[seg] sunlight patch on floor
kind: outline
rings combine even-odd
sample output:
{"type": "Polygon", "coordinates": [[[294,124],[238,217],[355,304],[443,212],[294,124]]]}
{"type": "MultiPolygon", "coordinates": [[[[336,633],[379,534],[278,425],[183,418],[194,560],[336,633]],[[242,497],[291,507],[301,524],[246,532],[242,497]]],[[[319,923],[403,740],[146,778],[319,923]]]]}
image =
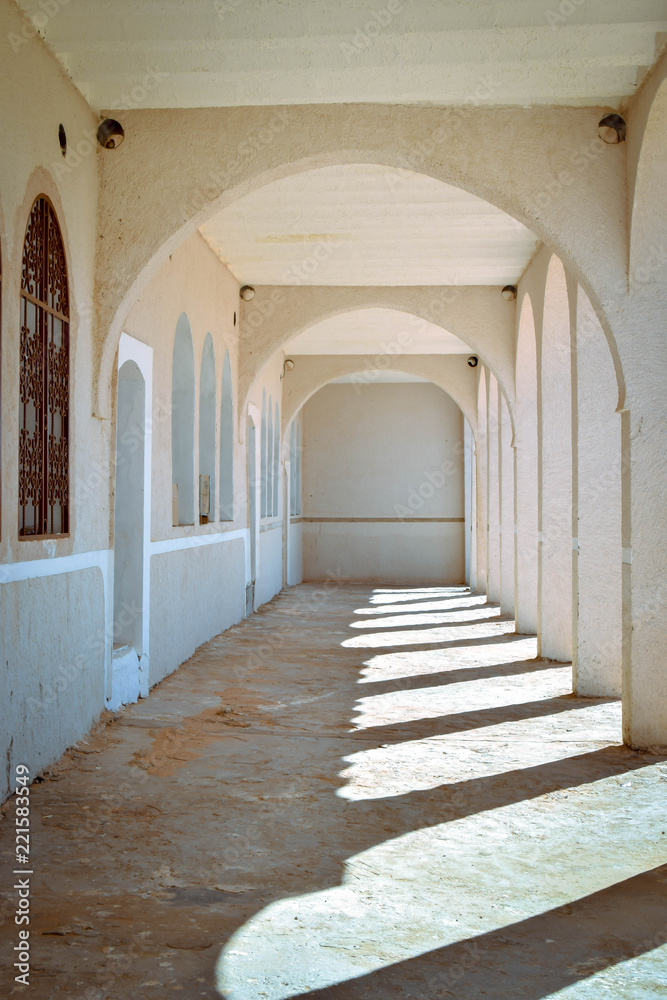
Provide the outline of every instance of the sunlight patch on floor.
{"type": "MultiPolygon", "coordinates": [[[[417,828],[401,836],[393,837],[349,859],[341,886],[272,903],[235,933],[218,959],[218,990],[230,1000],[281,1000],[352,979],[419,957],[438,966],[430,953],[532,918],[606,888],[643,871],[640,855],[651,847],[648,822],[629,827],[618,809],[619,786],[634,789],[657,778],[652,767],[630,776],[614,776],[422,828],[419,823],[428,823],[428,810],[416,803],[414,816],[405,816],[406,823],[417,828]]],[[[564,998],[596,997],[583,984],[552,995],[564,998]]],[[[382,836],[382,813],[376,814],[377,836],[382,836]]],[[[596,972],[594,966],[580,972],[584,980],[596,972]]],[[[455,808],[474,808],[473,800],[458,803],[455,808]]],[[[613,983],[613,969],[601,975],[613,983]]],[[[424,970],[424,986],[428,986],[428,967],[424,970]]],[[[412,761],[421,761],[421,748],[412,761]]]]}
{"type": "Polygon", "coordinates": [[[360,669],[357,683],[361,684],[421,676],[447,670],[459,670],[469,667],[489,667],[526,662],[526,671],[533,671],[537,665],[536,661],[537,643],[535,637],[518,637],[500,644],[485,644],[483,660],[480,656],[479,650],[472,645],[447,649],[423,651],[400,651],[374,655],[364,661],[360,669]]]}
{"type": "Polygon", "coordinates": [[[346,648],[377,648],[387,646],[414,645],[444,643],[456,644],[468,640],[475,640],[499,638],[507,634],[514,634],[514,623],[510,621],[500,621],[489,623],[483,622],[469,626],[459,625],[448,628],[446,626],[404,631],[398,630],[352,637],[343,641],[340,645],[346,648]]]}
{"type": "Polygon", "coordinates": [[[441,610],[427,611],[423,609],[407,614],[403,613],[404,609],[388,617],[379,617],[350,622],[350,627],[356,629],[369,628],[378,629],[383,627],[396,628],[403,626],[422,625],[455,624],[477,620],[481,622],[500,617],[500,609],[492,607],[485,606],[480,608],[474,607],[453,611],[441,610]]]}

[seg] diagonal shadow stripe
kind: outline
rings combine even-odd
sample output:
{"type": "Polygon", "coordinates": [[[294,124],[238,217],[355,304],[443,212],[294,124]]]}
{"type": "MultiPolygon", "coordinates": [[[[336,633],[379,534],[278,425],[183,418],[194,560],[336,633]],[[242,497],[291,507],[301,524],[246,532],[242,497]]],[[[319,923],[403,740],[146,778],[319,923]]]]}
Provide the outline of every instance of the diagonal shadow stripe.
{"type": "Polygon", "coordinates": [[[445,606],[431,609],[449,612],[467,611],[473,608],[485,608],[492,609],[499,608],[498,604],[485,602],[464,604],[450,606],[446,603],[451,598],[432,596],[427,598],[412,598],[401,601],[392,602],[385,604],[379,603],[375,604],[369,603],[366,607],[353,610],[355,614],[378,614],[407,613],[407,606],[412,605],[416,611],[428,604],[440,604],[445,606]]]}
{"type": "MultiPolygon", "coordinates": [[[[378,622],[366,621],[362,623],[351,623],[350,627],[358,631],[375,630],[381,631],[386,630],[408,630],[423,631],[422,626],[433,628],[448,628],[482,626],[513,621],[512,617],[505,615],[465,620],[460,620],[449,622],[434,622],[430,623],[422,621],[413,625],[399,622],[378,622]]],[[[432,614],[442,614],[450,612],[432,612],[432,614]]],[[[426,615],[430,612],[421,612],[426,615]]]]}
{"type": "MultiPolygon", "coordinates": [[[[667,941],[667,864],[536,916],[424,954],[333,986],[307,992],[311,1000],[368,1000],[456,998],[460,1000],[546,1000],[568,987],[587,979],[596,973],[652,951],[667,941]]],[[[652,996],[662,995],[664,983],[656,991],[652,996]]],[[[623,996],[639,998],[639,993],[629,993],[623,996]]],[[[603,988],[598,995],[613,995],[603,988]]]]}
{"type": "MultiPolygon", "coordinates": [[[[424,652],[492,644],[509,643],[525,640],[526,636],[511,632],[506,632],[478,638],[458,639],[419,643],[408,643],[404,644],[394,643],[379,645],[356,643],[352,646],[350,638],[346,638],[343,644],[345,649],[366,650],[373,650],[383,654],[391,652],[424,652]]],[[[354,639],[363,638],[363,636],[353,636],[354,639]]]]}
{"type": "Polygon", "coordinates": [[[416,790],[394,796],[349,802],[348,807],[353,809],[356,822],[354,853],[378,843],[377,830],[381,829],[386,840],[415,830],[448,822],[533,799],[552,792],[577,787],[654,765],[664,758],[640,755],[621,747],[606,747],[581,755],[565,758],[528,768],[516,769],[497,774],[442,785],[432,789],[416,790]]]}
{"type": "Polygon", "coordinates": [[[358,736],[365,741],[376,740],[380,743],[416,740],[469,731],[514,722],[543,717],[596,705],[609,703],[619,700],[612,698],[604,698],[592,700],[578,698],[572,695],[475,710],[438,717],[365,728],[353,731],[350,735],[354,738],[358,736]]]}
{"type": "Polygon", "coordinates": [[[470,681],[507,677],[539,672],[556,668],[568,669],[570,665],[535,659],[531,659],[478,667],[470,667],[397,678],[392,680],[370,681],[363,680],[358,682],[361,697],[370,697],[401,690],[416,690],[424,688],[438,687],[470,681]]]}

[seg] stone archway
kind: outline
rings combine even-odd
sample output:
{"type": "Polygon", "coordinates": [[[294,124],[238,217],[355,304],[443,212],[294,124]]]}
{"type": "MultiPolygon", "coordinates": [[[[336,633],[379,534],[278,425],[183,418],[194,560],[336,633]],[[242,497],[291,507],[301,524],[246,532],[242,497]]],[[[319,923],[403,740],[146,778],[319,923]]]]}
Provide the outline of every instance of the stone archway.
{"type": "Polygon", "coordinates": [[[613,149],[598,150],[595,109],[551,109],[547,129],[542,109],[426,108],[362,105],[353,108],[337,106],[136,111],[122,113],[128,138],[120,155],[101,158],[100,237],[96,266],[97,306],[95,334],[95,413],[108,417],[110,377],[123,317],[169,254],[214,212],[269,180],[332,163],[379,163],[391,170],[410,169],[457,186],[489,201],[526,225],[553,248],[588,293],[594,305],[612,305],[622,293],[626,271],[625,224],[622,211],[607,213],[605,205],[624,205],[624,178],[613,149]],[[600,256],[600,217],[604,217],[606,255],[600,256]],[[579,179],[573,164],[589,165],[579,179]],[[590,157],[595,156],[595,172],[590,171],[590,157]]]}

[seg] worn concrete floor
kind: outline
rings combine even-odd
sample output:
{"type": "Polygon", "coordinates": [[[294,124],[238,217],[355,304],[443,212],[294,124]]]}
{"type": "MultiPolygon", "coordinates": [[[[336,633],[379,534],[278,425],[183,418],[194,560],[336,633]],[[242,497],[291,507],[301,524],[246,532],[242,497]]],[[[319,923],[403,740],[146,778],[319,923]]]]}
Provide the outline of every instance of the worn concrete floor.
{"type": "MultiPolygon", "coordinates": [[[[282,1000],[293,997],[495,1000],[650,1000],[667,997],[667,766],[663,758],[626,751],[620,743],[620,705],[613,701],[585,701],[569,695],[569,667],[535,659],[535,639],[513,634],[513,624],[465,590],[330,586],[297,587],[205,646],[146,700],[106,720],[32,788],[32,978],[30,988],[14,984],[8,965],[17,928],[4,918],[1,997],[29,996],[35,1000],[163,1000],[168,997],[282,1000]]],[[[3,905],[12,909],[13,805],[4,805],[0,841],[4,872],[3,905]]]]}

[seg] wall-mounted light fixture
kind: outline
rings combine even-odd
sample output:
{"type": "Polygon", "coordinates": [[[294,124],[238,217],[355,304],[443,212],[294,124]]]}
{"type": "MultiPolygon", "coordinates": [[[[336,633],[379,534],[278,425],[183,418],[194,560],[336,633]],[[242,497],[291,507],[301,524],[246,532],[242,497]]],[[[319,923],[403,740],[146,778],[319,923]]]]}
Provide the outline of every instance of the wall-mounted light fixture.
{"type": "Polygon", "coordinates": [[[516,286],[512,285],[505,285],[500,293],[505,300],[510,301],[515,300],[517,296],[517,290],[516,286]]]}
{"type": "Polygon", "coordinates": [[[255,294],[255,288],[249,285],[245,285],[240,288],[239,294],[242,300],[246,301],[250,301],[254,298],[255,294]]]}
{"type": "Polygon", "coordinates": [[[598,135],[606,144],[618,144],[624,141],[626,137],[626,123],[622,116],[616,113],[609,113],[602,118],[598,124],[598,135]]]}
{"type": "Polygon", "coordinates": [[[125,133],[121,124],[116,120],[108,118],[102,121],[99,126],[97,132],[97,141],[104,149],[116,149],[123,141],[125,133]]]}
{"type": "Polygon", "coordinates": [[[476,356],[470,356],[467,361],[468,365],[473,368],[477,366],[478,364],[478,357],[476,356]]]}
{"type": "Polygon", "coordinates": [[[283,369],[282,373],[280,377],[282,379],[287,371],[291,371],[295,368],[295,364],[294,360],[290,359],[285,359],[283,365],[283,369]]]}

